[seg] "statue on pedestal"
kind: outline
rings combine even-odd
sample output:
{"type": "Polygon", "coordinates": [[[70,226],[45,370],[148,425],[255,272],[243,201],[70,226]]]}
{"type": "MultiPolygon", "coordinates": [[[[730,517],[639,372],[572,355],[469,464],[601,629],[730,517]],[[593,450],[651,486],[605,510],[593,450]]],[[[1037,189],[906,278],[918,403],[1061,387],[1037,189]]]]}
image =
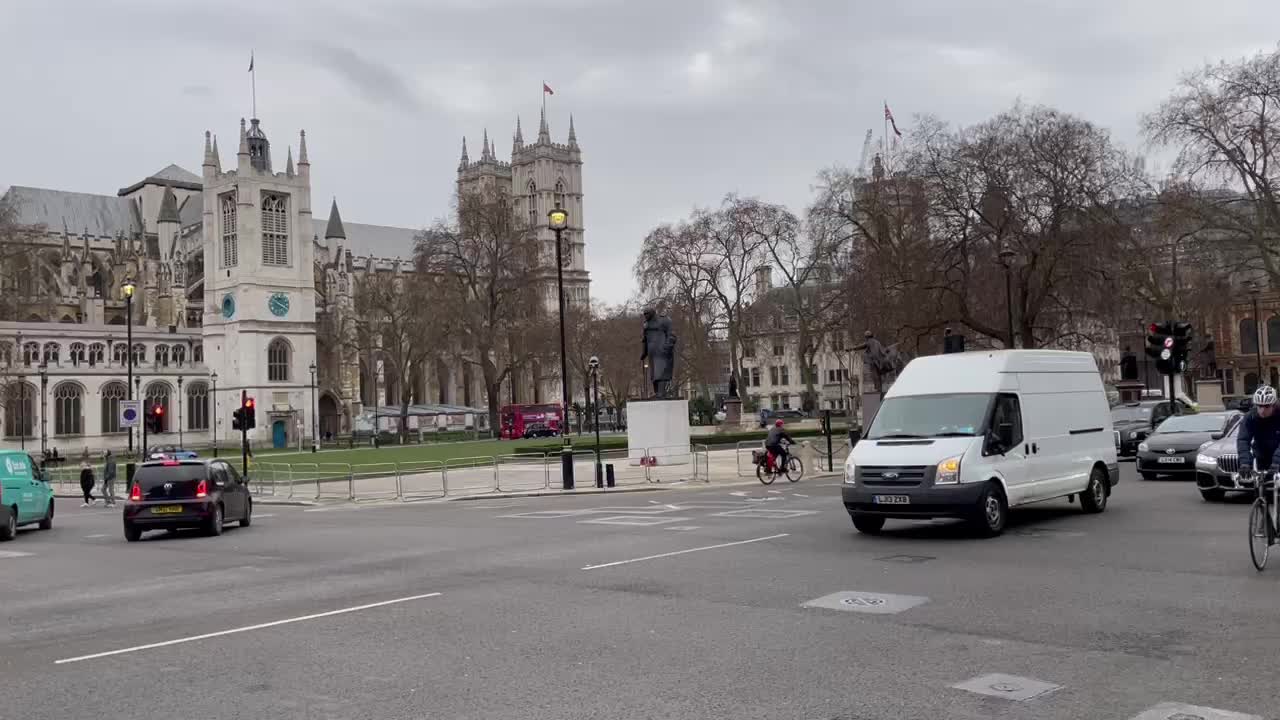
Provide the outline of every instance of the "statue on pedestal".
{"type": "Polygon", "coordinates": [[[644,321],[641,360],[647,362],[647,382],[651,383],[654,399],[668,399],[670,391],[670,385],[673,375],[676,338],[672,331],[672,324],[670,318],[664,316],[658,316],[655,309],[651,307],[644,310],[644,321]]]}

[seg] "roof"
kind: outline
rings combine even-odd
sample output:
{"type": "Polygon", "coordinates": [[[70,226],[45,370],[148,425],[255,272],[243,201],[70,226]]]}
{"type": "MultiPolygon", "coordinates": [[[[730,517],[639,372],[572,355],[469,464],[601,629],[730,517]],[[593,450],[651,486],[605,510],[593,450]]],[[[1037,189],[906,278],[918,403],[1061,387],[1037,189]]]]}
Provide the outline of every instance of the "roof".
{"type": "Polygon", "coordinates": [[[111,236],[117,233],[132,234],[143,230],[131,200],[123,197],[89,194],[20,186],[12,186],[5,197],[17,206],[17,223],[28,226],[43,225],[49,230],[58,231],[65,226],[68,231],[77,234],[86,231],[95,236],[111,236]]]}
{"type": "Polygon", "coordinates": [[[336,206],[336,199],[332,202],[331,211],[326,228],[324,238],[340,238],[345,239],[346,235],[337,205],[336,206]]]}
{"type": "MultiPolygon", "coordinates": [[[[421,231],[410,228],[397,227],[344,222],[346,241],[344,245],[354,257],[367,257],[372,255],[378,258],[409,258],[413,255],[416,237],[421,231]]],[[[324,239],[327,229],[327,219],[312,217],[315,238],[324,239]]]]}
{"type": "Polygon", "coordinates": [[[184,228],[203,222],[203,202],[201,196],[189,196],[183,200],[179,208],[180,226],[184,228]]]}
{"type": "Polygon", "coordinates": [[[1070,384],[1066,373],[1093,378],[1099,377],[1096,361],[1090,353],[1055,350],[981,350],[969,352],[924,356],[911,360],[887,392],[885,396],[986,392],[998,392],[1007,387],[1006,379],[1012,374],[1031,374],[1052,373],[1065,390],[1070,384]]]}
{"type": "Polygon", "coordinates": [[[191,190],[201,190],[203,181],[201,177],[175,164],[171,164],[140,181],[118,191],[118,195],[127,195],[148,184],[164,185],[191,190]]]}

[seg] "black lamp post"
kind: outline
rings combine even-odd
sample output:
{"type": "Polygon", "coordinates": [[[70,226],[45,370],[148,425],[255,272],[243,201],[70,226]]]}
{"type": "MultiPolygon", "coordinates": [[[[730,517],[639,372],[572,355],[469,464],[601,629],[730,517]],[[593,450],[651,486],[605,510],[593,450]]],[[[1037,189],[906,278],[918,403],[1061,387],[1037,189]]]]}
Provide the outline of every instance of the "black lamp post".
{"type": "Polygon", "coordinates": [[[213,398],[213,415],[210,425],[212,433],[212,441],[214,457],[218,457],[218,450],[216,428],[219,419],[217,397],[217,387],[218,373],[215,371],[211,373],[210,378],[212,384],[213,398]]]}
{"type": "Polygon", "coordinates": [[[569,490],[574,488],[574,472],[571,439],[567,426],[571,401],[567,365],[567,357],[565,323],[566,308],[564,295],[562,234],[568,223],[567,211],[557,207],[548,212],[548,225],[555,234],[560,352],[562,388],[562,414],[561,433],[563,440],[561,453],[562,467],[562,483],[563,489],[569,490]]]}
{"type": "Polygon", "coordinates": [[[1013,301],[1012,282],[1012,264],[1017,252],[1006,246],[999,251],[999,260],[1004,269],[1006,283],[1006,305],[1007,315],[1008,349],[1015,348],[1013,301]]]}
{"type": "MultiPolygon", "coordinates": [[[[142,432],[140,436],[139,448],[143,461],[145,461],[146,451],[146,421],[148,408],[145,399],[141,398],[140,384],[141,380],[141,376],[133,376],[133,393],[142,400],[140,410],[142,432]]],[[[132,357],[132,348],[130,345],[129,352],[130,359],[132,357]]],[[[132,443],[130,446],[130,452],[132,452],[132,443]]]]}
{"type": "Polygon", "coordinates": [[[598,385],[599,363],[598,357],[593,355],[589,361],[589,368],[592,381],[592,393],[593,397],[591,402],[595,435],[595,480],[597,488],[604,488],[604,481],[600,451],[600,432],[599,421],[600,415],[598,385]]]}
{"type": "Polygon", "coordinates": [[[183,392],[183,385],[184,379],[182,375],[177,375],[177,386],[178,390],[176,403],[178,408],[177,420],[179,439],[178,449],[186,450],[183,443],[183,429],[182,424],[183,420],[182,413],[182,409],[184,397],[183,392]]]}
{"type": "Polygon", "coordinates": [[[1249,280],[1247,284],[1248,292],[1252,300],[1254,325],[1256,360],[1258,371],[1258,378],[1257,385],[1265,384],[1268,380],[1265,375],[1262,358],[1262,326],[1260,317],[1259,300],[1261,289],[1255,281],[1249,280]]]}
{"type": "Polygon", "coordinates": [[[312,449],[313,453],[318,451],[317,421],[316,410],[317,412],[316,399],[316,374],[317,368],[316,364],[313,360],[308,367],[311,375],[311,402],[312,424],[312,449]]]}
{"type": "Polygon", "coordinates": [[[47,396],[48,374],[47,358],[43,358],[39,368],[39,373],[41,381],[41,405],[40,409],[41,427],[41,452],[43,456],[47,449],[47,396]]]}
{"type": "MultiPolygon", "coordinates": [[[[121,289],[125,297],[126,303],[127,347],[127,378],[126,383],[129,400],[134,399],[132,328],[133,323],[132,310],[132,298],[136,289],[136,285],[132,278],[127,278],[122,285],[121,289]]],[[[133,452],[133,427],[130,427],[128,433],[128,451],[131,456],[133,452]]]]}
{"type": "Polygon", "coordinates": [[[18,423],[18,432],[20,439],[20,448],[25,450],[26,422],[25,395],[25,375],[20,373],[18,376],[19,388],[18,423]]]}

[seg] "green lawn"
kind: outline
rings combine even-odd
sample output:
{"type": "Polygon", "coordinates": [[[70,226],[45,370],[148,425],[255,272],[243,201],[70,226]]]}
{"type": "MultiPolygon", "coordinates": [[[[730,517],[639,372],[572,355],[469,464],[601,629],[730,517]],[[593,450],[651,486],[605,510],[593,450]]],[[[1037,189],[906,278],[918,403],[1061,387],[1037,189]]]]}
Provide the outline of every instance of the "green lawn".
{"type": "MultiPolygon", "coordinates": [[[[367,447],[351,449],[322,450],[318,453],[278,452],[255,454],[255,462],[259,464],[292,465],[319,463],[340,463],[354,465],[424,461],[440,461],[477,456],[486,457],[514,454],[516,447],[546,443],[546,439],[525,440],[493,440],[463,441],[420,445],[388,446],[377,448],[367,447]]],[[[574,438],[577,445],[590,444],[585,437],[580,440],[574,438]]]]}

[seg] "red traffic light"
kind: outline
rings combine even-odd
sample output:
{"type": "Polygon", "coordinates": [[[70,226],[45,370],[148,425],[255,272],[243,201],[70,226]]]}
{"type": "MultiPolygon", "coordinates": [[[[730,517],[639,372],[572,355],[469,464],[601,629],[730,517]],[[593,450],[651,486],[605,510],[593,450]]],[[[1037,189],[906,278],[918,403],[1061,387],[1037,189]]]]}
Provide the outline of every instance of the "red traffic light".
{"type": "Polygon", "coordinates": [[[1148,329],[1150,334],[1156,334],[1159,330],[1159,326],[1154,322],[1149,325],[1148,329]]]}
{"type": "Polygon", "coordinates": [[[250,397],[245,400],[244,406],[251,409],[255,407],[255,403],[254,398],[250,397]]]}
{"type": "Polygon", "coordinates": [[[158,416],[164,415],[164,411],[163,406],[157,406],[155,407],[154,408],[154,413],[158,416]]]}

